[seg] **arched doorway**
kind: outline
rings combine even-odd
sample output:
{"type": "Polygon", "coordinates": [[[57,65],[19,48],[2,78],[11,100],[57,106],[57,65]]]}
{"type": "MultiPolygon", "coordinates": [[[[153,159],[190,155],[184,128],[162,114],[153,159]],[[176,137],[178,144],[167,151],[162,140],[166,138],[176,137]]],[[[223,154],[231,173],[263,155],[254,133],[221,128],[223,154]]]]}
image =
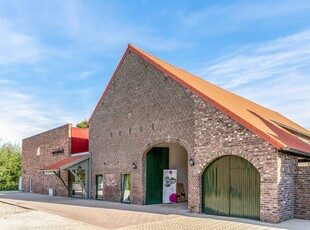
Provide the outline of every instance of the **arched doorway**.
{"type": "Polygon", "coordinates": [[[188,158],[186,149],[180,145],[175,143],[165,143],[156,145],[147,152],[146,157],[146,163],[145,167],[146,171],[146,204],[159,204],[163,203],[163,169],[171,169],[177,170],[177,197],[178,202],[183,202],[187,201],[188,181],[188,162],[187,158],[188,158]]]}
{"type": "Polygon", "coordinates": [[[260,219],[260,175],[256,168],[248,161],[240,157],[231,155],[229,156],[225,156],[218,159],[211,163],[204,171],[202,177],[202,198],[203,212],[209,214],[232,216],[255,219],[260,219]]]}

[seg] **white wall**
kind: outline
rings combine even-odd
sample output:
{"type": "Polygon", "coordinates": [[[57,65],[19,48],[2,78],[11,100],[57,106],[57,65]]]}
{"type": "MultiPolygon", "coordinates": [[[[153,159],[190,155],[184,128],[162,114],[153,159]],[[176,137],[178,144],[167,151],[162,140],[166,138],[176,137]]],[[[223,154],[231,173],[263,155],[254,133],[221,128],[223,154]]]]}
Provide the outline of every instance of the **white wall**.
{"type": "Polygon", "coordinates": [[[155,146],[158,147],[168,147],[169,149],[169,169],[176,169],[177,171],[177,183],[183,183],[185,191],[185,196],[187,201],[188,193],[188,158],[186,149],[181,146],[177,144],[171,143],[164,143],[166,144],[162,144],[155,146]]]}

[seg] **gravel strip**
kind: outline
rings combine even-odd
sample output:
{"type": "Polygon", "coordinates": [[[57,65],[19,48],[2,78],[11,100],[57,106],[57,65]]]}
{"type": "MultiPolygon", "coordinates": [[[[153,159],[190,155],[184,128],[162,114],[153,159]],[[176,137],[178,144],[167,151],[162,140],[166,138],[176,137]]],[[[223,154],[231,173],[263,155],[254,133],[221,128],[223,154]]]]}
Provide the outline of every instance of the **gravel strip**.
{"type": "Polygon", "coordinates": [[[45,229],[49,230],[70,229],[76,230],[74,229],[96,230],[104,228],[102,228],[81,222],[73,220],[63,217],[51,214],[45,212],[37,211],[1,202],[0,203],[0,230],[12,230],[45,229]]]}
{"type": "Polygon", "coordinates": [[[22,213],[30,211],[30,209],[28,209],[24,208],[9,204],[5,203],[0,201],[0,218],[4,218],[11,215],[19,213],[22,213]]]}

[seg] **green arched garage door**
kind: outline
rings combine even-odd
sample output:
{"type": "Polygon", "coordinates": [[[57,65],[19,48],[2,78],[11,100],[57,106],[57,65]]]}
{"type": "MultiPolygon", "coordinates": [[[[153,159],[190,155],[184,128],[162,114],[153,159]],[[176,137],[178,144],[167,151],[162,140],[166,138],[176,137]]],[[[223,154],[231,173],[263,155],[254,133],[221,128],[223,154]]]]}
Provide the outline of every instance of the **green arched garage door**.
{"type": "Polygon", "coordinates": [[[234,216],[255,219],[260,219],[260,177],[259,173],[251,163],[241,157],[233,156],[225,156],[216,160],[207,167],[204,172],[202,178],[202,197],[203,213],[212,214],[234,216]]]}

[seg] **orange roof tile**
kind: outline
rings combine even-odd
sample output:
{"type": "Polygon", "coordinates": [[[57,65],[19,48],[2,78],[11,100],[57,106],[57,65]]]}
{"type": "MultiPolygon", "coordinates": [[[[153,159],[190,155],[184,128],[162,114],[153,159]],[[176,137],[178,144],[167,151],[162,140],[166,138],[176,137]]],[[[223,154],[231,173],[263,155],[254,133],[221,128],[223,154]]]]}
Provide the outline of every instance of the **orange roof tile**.
{"type": "MultiPolygon", "coordinates": [[[[276,123],[280,123],[292,128],[310,137],[310,131],[295,123],[277,112],[271,110],[255,103],[247,99],[225,90],[198,77],[161,60],[130,44],[129,45],[122,59],[114,73],[112,78],[107,88],[113,80],[122,62],[129,50],[134,52],[141,57],[190,90],[203,98],[212,104],[220,110],[258,135],[274,146],[279,149],[286,148],[292,148],[303,152],[310,153],[310,145],[296,137],[280,126],[276,123]]],[[[92,115],[90,119],[91,121],[93,115],[107,90],[106,89],[92,115]]]]}

